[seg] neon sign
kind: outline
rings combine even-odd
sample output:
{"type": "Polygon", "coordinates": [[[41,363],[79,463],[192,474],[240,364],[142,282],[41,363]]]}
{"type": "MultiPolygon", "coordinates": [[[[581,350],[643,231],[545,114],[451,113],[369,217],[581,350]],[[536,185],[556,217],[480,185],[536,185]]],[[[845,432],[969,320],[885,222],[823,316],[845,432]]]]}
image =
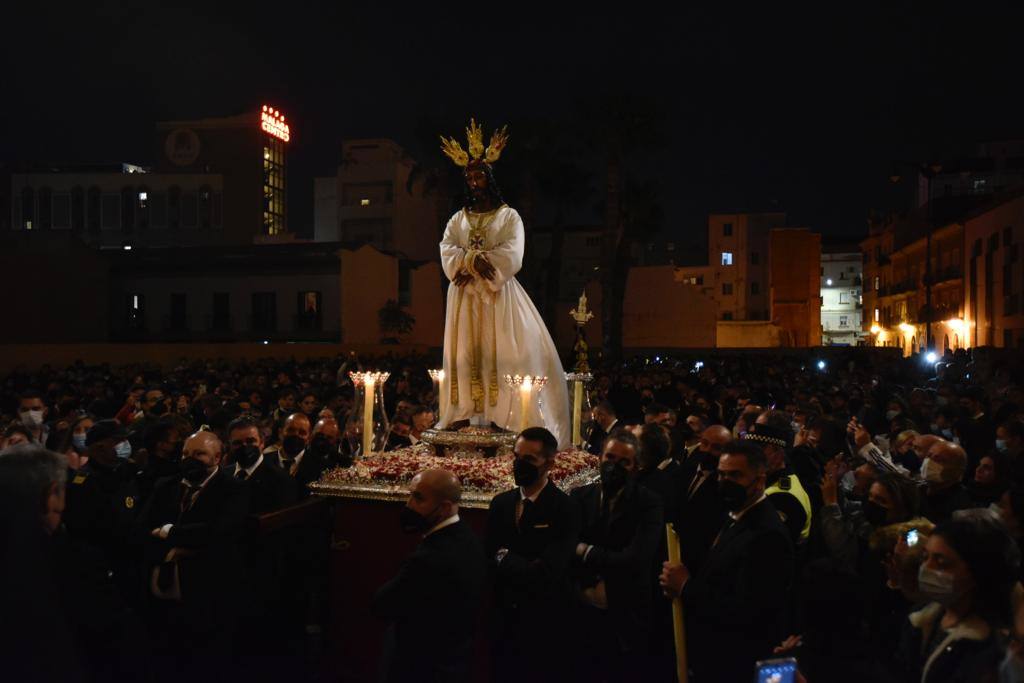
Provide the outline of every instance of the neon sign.
{"type": "Polygon", "coordinates": [[[286,142],[290,141],[290,127],[286,124],[284,115],[282,115],[280,111],[263,104],[261,115],[261,129],[265,132],[286,142]]]}

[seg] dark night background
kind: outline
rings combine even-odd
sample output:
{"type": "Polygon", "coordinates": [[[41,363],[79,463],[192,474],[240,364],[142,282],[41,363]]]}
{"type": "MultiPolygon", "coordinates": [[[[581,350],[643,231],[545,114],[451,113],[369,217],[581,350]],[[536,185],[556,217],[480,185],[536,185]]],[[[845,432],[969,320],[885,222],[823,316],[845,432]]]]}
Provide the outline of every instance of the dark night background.
{"type": "MultiPolygon", "coordinates": [[[[437,122],[458,137],[470,114],[490,127],[510,122],[514,155],[517,119],[572,118],[576,102],[624,92],[654,97],[665,110],[667,135],[640,163],[638,174],[661,177],[666,215],[664,232],[683,244],[702,244],[707,211],[778,208],[788,212],[790,225],[810,227],[828,236],[861,236],[869,209],[890,206],[897,200],[888,179],[895,159],[922,161],[952,155],[978,141],[1024,137],[1024,95],[1020,86],[1024,61],[1019,13],[975,3],[887,4],[885,10],[820,2],[811,10],[786,12],[731,5],[715,11],[630,4],[615,9],[628,14],[552,13],[552,7],[524,10],[520,4],[371,11],[351,3],[216,6],[158,2],[135,5],[107,2],[58,5],[26,3],[8,15],[3,47],[7,76],[0,158],[1,162],[153,161],[153,126],[157,120],[232,115],[268,102],[284,111],[293,127],[290,176],[290,224],[296,232],[312,234],[313,176],[334,174],[343,137],[392,137],[429,165],[442,163],[435,144],[423,150],[422,123],[437,122]]],[[[588,208],[576,219],[600,221],[599,215],[588,208]]]]}

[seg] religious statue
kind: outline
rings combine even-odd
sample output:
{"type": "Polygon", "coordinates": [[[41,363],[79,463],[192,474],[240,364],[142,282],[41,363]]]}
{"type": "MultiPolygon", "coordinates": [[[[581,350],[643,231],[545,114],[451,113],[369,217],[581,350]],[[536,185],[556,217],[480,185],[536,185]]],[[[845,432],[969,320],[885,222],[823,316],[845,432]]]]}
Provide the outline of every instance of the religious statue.
{"type": "MultiPolygon", "coordinates": [[[[443,152],[464,171],[466,194],[465,206],[448,221],[439,249],[444,273],[449,278],[443,360],[444,376],[440,397],[442,421],[439,428],[475,425],[503,427],[515,397],[514,389],[498,379],[507,375],[536,375],[561,380],[565,373],[546,324],[515,276],[522,266],[524,250],[524,226],[518,212],[505,204],[494,178],[493,168],[508,140],[506,128],[494,131],[485,150],[482,130],[472,119],[467,132],[468,154],[456,140],[441,138],[443,152]]],[[[532,403],[528,424],[546,427],[555,435],[561,448],[569,445],[568,395],[564,381],[548,381],[542,396],[542,410],[532,403]]]]}

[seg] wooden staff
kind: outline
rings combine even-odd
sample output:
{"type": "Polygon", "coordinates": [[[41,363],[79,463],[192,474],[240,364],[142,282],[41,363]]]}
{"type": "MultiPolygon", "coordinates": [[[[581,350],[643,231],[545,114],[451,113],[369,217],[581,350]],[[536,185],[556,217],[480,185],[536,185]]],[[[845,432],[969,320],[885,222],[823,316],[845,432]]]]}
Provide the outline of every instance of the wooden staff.
{"type": "MultiPolygon", "coordinates": [[[[687,683],[688,679],[684,621],[683,614],[683,607],[681,597],[675,597],[672,601],[672,608],[674,639],[676,658],[677,674],[679,683],[687,683]]],[[[680,563],[681,559],[679,541],[678,536],[672,524],[666,524],[666,535],[668,555],[668,560],[673,563],[680,563]]]]}

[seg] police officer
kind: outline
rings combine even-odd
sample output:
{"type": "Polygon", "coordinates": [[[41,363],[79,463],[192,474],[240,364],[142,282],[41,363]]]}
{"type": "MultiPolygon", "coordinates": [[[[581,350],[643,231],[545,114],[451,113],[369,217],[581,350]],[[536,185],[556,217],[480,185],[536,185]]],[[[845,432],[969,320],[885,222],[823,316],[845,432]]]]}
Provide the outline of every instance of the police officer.
{"type": "Polygon", "coordinates": [[[782,519],[795,545],[806,544],[811,528],[812,510],[810,498],[798,478],[791,470],[787,461],[786,453],[792,442],[792,429],[787,423],[785,428],[772,424],[772,411],[765,411],[755,422],[752,429],[744,438],[757,442],[761,447],[767,460],[766,487],[765,494],[782,519]]]}
{"type": "Polygon", "coordinates": [[[67,486],[65,524],[72,539],[90,544],[102,553],[117,585],[123,590],[126,597],[132,595],[134,582],[130,571],[133,564],[129,541],[131,523],[136,501],[130,489],[137,467],[129,460],[132,452],[127,432],[121,424],[114,420],[100,420],[86,433],[86,452],[90,461],[74,474],[67,486]]]}

